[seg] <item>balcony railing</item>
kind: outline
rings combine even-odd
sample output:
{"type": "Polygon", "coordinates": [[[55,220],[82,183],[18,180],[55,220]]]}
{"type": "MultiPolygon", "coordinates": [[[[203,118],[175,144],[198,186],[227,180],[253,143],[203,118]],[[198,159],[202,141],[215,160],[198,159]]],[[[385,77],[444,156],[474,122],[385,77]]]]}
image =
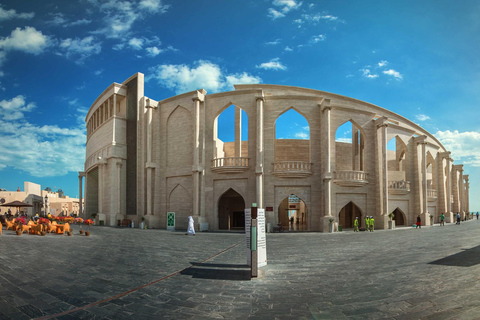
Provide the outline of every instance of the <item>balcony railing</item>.
{"type": "Polygon", "coordinates": [[[389,193],[394,194],[406,194],[410,192],[410,182],[408,181],[402,180],[400,181],[389,181],[388,184],[389,193]]]}
{"type": "Polygon", "coordinates": [[[427,189],[427,197],[430,201],[430,199],[433,200],[437,198],[437,190],[433,189],[427,189]]]}
{"type": "Polygon", "coordinates": [[[215,172],[222,173],[237,173],[246,171],[249,167],[249,158],[245,157],[225,157],[223,158],[217,158],[212,160],[211,170],[215,172]]]}
{"type": "Polygon", "coordinates": [[[367,184],[368,182],[366,178],[367,178],[367,173],[363,171],[343,170],[339,171],[335,171],[335,175],[334,182],[335,183],[341,186],[354,187],[363,186],[367,184]]]}
{"type": "Polygon", "coordinates": [[[282,161],[273,163],[273,175],[290,178],[299,178],[309,176],[313,174],[312,169],[312,164],[308,162],[298,161],[282,161]]]}

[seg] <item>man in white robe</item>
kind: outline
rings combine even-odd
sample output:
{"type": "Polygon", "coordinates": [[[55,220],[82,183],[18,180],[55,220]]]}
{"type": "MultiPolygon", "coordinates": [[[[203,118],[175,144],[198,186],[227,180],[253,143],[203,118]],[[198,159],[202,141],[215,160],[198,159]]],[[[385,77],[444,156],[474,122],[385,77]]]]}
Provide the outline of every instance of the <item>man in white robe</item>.
{"type": "Polygon", "coordinates": [[[188,224],[187,235],[195,235],[194,225],[194,221],[192,217],[193,216],[189,216],[188,218],[189,220],[188,224]]]}

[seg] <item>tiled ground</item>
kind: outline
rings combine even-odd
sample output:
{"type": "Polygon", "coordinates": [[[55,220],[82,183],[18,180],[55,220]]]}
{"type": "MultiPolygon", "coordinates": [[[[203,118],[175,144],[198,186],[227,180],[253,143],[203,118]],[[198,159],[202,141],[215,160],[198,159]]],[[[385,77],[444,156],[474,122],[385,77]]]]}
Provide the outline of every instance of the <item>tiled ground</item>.
{"type": "Polygon", "coordinates": [[[198,233],[195,237],[179,232],[102,227],[92,227],[92,237],[79,236],[77,229],[73,237],[50,235],[44,237],[27,235],[17,236],[11,231],[4,230],[0,238],[0,319],[58,318],[63,319],[294,319],[480,319],[480,221],[475,220],[459,225],[425,227],[420,230],[410,228],[354,233],[350,231],[332,234],[312,233],[277,233],[267,235],[268,266],[262,269],[263,276],[254,280],[249,280],[249,269],[245,266],[246,254],[244,233],[198,233]]]}

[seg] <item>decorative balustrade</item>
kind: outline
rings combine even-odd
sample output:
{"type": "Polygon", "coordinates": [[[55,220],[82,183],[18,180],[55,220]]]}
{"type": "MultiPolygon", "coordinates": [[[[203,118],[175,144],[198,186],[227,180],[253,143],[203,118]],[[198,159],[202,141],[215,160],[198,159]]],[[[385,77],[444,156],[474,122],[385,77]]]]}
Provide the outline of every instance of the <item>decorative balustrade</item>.
{"type": "Polygon", "coordinates": [[[368,183],[367,178],[367,173],[363,171],[343,170],[339,171],[335,171],[335,175],[334,182],[335,183],[342,186],[354,187],[363,186],[367,184],[368,183]]]}
{"type": "Polygon", "coordinates": [[[437,198],[437,190],[433,189],[427,189],[427,198],[437,198]]]}
{"type": "Polygon", "coordinates": [[[246,171],[249,167],[249,158],[245,157],[226,157],[222,158],[216,158],[212,160],[211,170],[215,172],[222,173],[235,173],[242,172],[246,171]]]}
{"type": "Polygon", "coordinates": [[[273,163],[273,175],[284,177],[296,178],[299,177],[305,177],[313,174],[312,169],[312,163],[300,161],[282,161],[273,163]]]}
{"type": "Polygon", "coordinates": [[[406,194],[410,192],[410,182],[408,181],[402,180],[400,181],[389,181],[388,184],[389,193],[394,194],[406,194]]]}

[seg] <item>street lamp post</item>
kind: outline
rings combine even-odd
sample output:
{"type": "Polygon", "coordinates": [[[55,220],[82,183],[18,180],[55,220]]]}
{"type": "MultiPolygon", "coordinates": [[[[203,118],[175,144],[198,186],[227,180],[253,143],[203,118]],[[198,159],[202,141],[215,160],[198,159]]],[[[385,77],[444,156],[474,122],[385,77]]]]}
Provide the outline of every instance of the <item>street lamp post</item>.
{"type": "Polygon", "coordinates": [[[44,200],[44,217],[47,217],[48,215],[48,194],[46,194],[44,200]]]}

